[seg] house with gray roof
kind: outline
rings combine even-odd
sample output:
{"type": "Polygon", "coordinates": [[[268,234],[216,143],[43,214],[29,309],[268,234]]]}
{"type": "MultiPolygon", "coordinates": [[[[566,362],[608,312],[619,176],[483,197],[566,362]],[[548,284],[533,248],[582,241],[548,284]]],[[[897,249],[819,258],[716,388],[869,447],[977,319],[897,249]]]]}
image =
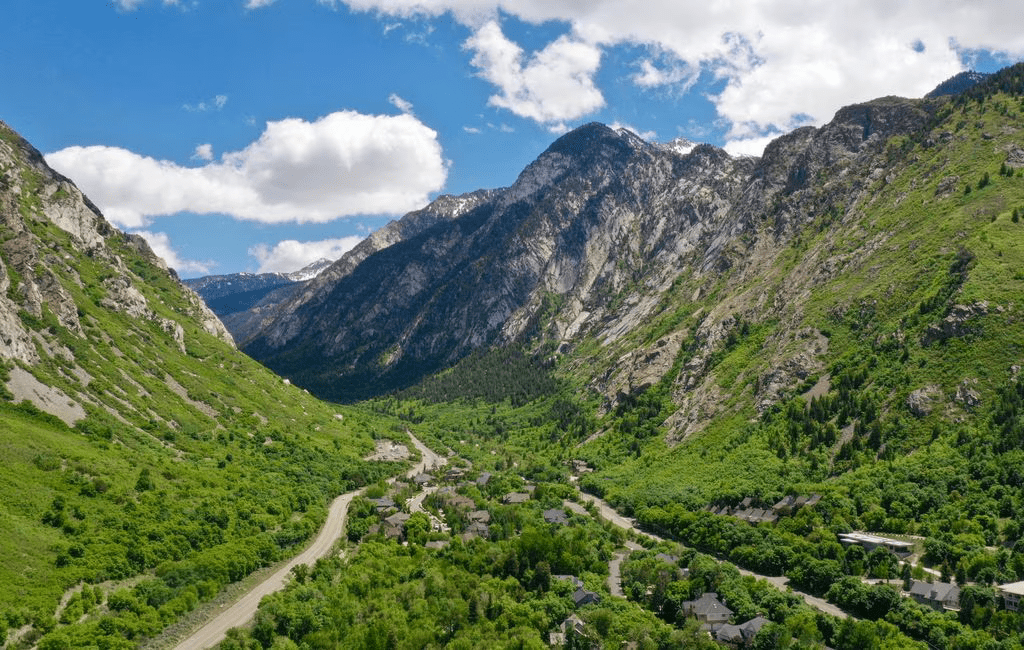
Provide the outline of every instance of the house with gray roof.
{"type": "Polygon", "coordinates": [[[490,511],[484,510],[475,510],[467,513],[467,519],[471,522],[480,522],[485,524],[489,524],[491,517],[490,511]]]}
{"type": "Polygon", "coordinates": [[[715,640],[721,643],[737,648],[745,647],[751,644],[754,638],[763,626],[769,622],[766,618],[759,616],[739,625],[724,624],[717,628],[714,635],[715,640]]]}
{"type": "Polygon", "coordinates": [[[1004,584],[997,587],[997,592],[1003,599],[1005,608],[1010,611],[1020,611],[1020,602],[1024,593],[1024,581],[1004,584]]]}
{"type": "Polygon", "coordinates": [[[574,603],[577,607],[589,604],[596,604],[600,603],[601,599],[600,595],[596,593],[580,587],[574,592],[572,597],[574,603]]]}
{"type": "Polygon", "coordinates": [[[531,496],[529,493],[521,492],[513,492],[505,495],[501,501],[505,504],[520,504],[529,501],[531,496]]]}
{"type": "Polygon", "coordinates": [[[954,584],[942,582],[935,582],[931,583],[914,580],[911,584],[911,588],[905,593],[919,603],[940,610],[946,609],[959,610],[960,588],[954,584]]]}
{"type": "Polygon", "coordinates": [[[466,529],[462,536],[463,541],[467,541],[475,537],[479,537],[487,539],[490,536],[489,527],[486,523],[480,522],[472,522],[466,529]]]}
{"type": "Polygon", "coordinates": [[[378,513],[397,507],[393,500],[388,497],[382,497],[380,498],[368,499],[374,506],[375,509],[378,513]]]}
{"type": "Polygon", "coordinates": [[[583,588],[584,583],[580,578],[574,575],[568,574],[555,574],[550,577],[556,580],[561,580],[570,582],[575,588],[579,589],[583,588]]]}
{"type": "Polygon", "coordinates": [[[558,524],[563,525],[568,523],[569,519],[567,513],[561,509],[550,509],[543,512],[543,517],[546,522],[552,524],[558,524]]]}
{"type": "Polygon", "coordinates": [[[397,512],[384,519],[388,525],[393,526],[402,527],[408,521],[411,516],[409,513],[397,512]]]}
{"type": "Polygon", "coordinates": [[[684,601],[681,606],[682,611],[684,615],[693,617],[702,623],[713,625],[726,623],[732,615],[732,611],[719,601],[716,592],[705,592],[699,599],[692,601],[684,601]]]}
{"type": "Polygon", "coordinates": [[[556,646],[562,646],[566,644],[567,640],[567,635],[572,634],[578,637],[585,637],[585,624],[576,614],[572,614],[560,624],[558,629],[549,633],[549,645],[556,646]]]}

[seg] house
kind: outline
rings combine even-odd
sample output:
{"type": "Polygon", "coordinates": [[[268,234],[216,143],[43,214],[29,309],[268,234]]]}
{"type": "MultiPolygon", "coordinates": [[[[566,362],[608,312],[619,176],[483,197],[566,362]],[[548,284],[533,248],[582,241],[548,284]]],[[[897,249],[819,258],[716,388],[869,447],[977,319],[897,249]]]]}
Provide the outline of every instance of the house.
{"type": "Polygon", "coordinates": [[[772,509],[776,511],[782,510],[784,508],[792,508],[795,502],[796,498],[794,495],[788,495],[775,504],[772,509]]]}
{"type": "Polygon", "coordinates": [[[491,516],[490,512],[486,510],[475,510],[468,513],[467,517],[470,522],[478,522],[486,524],[490,524],[491,516]]]}
{"type": "Polygon", "coordinates": [[[1020,602],[1023,595],[1024,597],[1024,581],[998,585],[997,590],[1004,600],[1004,605],[1007,610],[1014,611],[1020,611],[1020,602]]]}
{"type": "Polygon", "coordinates": [[[387,517],[384,521],[391,526],[396,526],[400,528],[408,521],[411,516],[409,513],[397,512],[387,517]]]}
{"type": "Polygon", "coordinates": [[[489,527],[486,523],[480,522],[472,522],[466,529],[462,537],[463,541],[467,541],[476,537],[487,538],[490,536],[489,527]]]}
{"type": "Polygon", "coordinates": [[[901,557],[905,557],[913,552],[913,542],[908,542],[862,533],[852,532],[839,534],[839,541],[845,545],[857,544],[863,546],[866,551],[870,552],[879,547],[886,548],[895,554],[901,557]]]}
{"type": "Polygon", "coordinates": [[[446,505],[461,510],[474,509],[476,504],[474,500],[465,496],[457,494],[450,494],[445,496],[443,500],[446,505]]]}
{"type": "Polygon", "coordinates": [[[959,587],[953,584],[942,582],[931,583],[913,580],[909,591],[905,593],[919,603],[940,610],[946,609],[959,610],[960,591],[959,587]]]}
{"type": "Polygon", "coordinates": [[[684,601],[681,607],[683,614],[687,616],[692,616],[702,623],[713,625],[720,624],[727,622],[732,615],[733,612],[718,600],[717,594],[712,592],[705,592],[699,599],[692,601],[684,601]]]}
{"type": "Polygon", "coordinates": [[[574,575],[568,574],[555,574],[550,577],[556,580],[562,580],[570,582],[575,588],[580,589],[582,588],[584,583],[581,579],[574,575]]]}
{"type": "Polygon", "coordinates": [[[567,634],[571,631],[581,637],[585,632],[585,623],[574,613],[565,619],[559,626],[562,632],[567,634]]]}
{"type": "Polygon", "coordinates": [[[596,604],[600,603],[601,599],[600,595],[594,592],[587,590],[580,586],[573,594],[572,598],[575,605],[578,607],[589,604],[596,604]]]}
{"type": "Polygon", "coordinates": [[[567,513],[563,510],[559,509],[550,509],[543,512],[543,517],[546,522],[552,524],[558,524],[563,525],[568,523],[569,521],[567,513]]]}
{"type": "Polygon", "coordinates": [[[765,514],[765,510],[758,508],[754,508],[748,510],[746,514],[741,518],[753,523],[758,523],[765,514]]]}
{"type": "Polygon", "coordinates": [[[374,506],[378,513],[397,507],[393,500],[387,497],[382,497],[380,498],[368,499],[374,506]]]}
{"type": "Polygon", "coordinates": [[[530,500],[530,493],[520,492],[507,493],[502,499],[503,504],[521,504],[530,500]]]}
{"type": "Polygon", "coordinates": [[[567,636],[571,633],[578,637],[584,636],[585,632],[585,624],[578,616],[572,614],[559,625],[558,631],[549,632],[549,644],[553,646],[561,646],[566,644],[567,636]]]}
{"type": "Polygon", "coordinates": [[[433,481],[433,477],[428,474],[420,473],[413,477],[412,482],[417,486],[422,487],[427,485],[433,481]]]}
{"type": "Polygon", "coordinates": [[[739,625],[723,624],[716,631],[714,637],[718,642],[737,648],[744,647],[750,645],[757,634],[764,625],[770,621],[763,617],[759,616],[739,625]]]}

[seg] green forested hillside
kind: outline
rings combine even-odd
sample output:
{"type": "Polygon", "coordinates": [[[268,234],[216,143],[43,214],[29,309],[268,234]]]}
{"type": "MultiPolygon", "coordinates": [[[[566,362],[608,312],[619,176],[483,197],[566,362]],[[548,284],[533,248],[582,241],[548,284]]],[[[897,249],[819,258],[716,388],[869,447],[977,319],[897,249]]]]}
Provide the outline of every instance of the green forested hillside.
{"type": "MultiPolygon", "coordinates": [[[[554,353],[542,343],[533,358],[481,353],[412,391],[373,403],[375,409],[403,418],[425,439],[451,447],[473,468],[558,484],[569,483],[569,460],[584,459],[593,470],[578,477],[581,488],[604,497],[649,530],[763,575],[786,575],[794,588],[826,598],[855,617],[844,621],[756,604],[743,612],[766,614],[775,625],[754,647],[930,648],[1020,648],[1024,643],[1024,616],[1006,609],[995,586],[1024,579],[1024,466],[1022,404],[1024,245],[1024,68],[1016,65],[939,108],[924,131],[882,142],[884,164],[851,178],[823,176],[757,218],[727,266],[714,277],[681,276],[646,325],[615,341],[594,336],[554,353]],[[673,363],[657,380],[613,397],[599,392],[632,353],[675,337],[682,341],[673,363]],[[954,581],[961,589],[958,609],[938,612],[899,594],[914,581],[954,581]],[[713,513],[748,503],[763,510],[787,496],[820,495],[814,506],[782,509],[776,522],[757,524],[713,513]],[[887,551],[842,545],[837,536],[853,530],[881,534],[909,542],[913,551],[905,563],[887,551]],[[820,208],[815,218],[780,238],[771,210],[785,214],[787,201],[812,201],[820,208]],[[779,373],[791,355],[779,353],[806,340],[820,340],[817,370],[779,373]],[[687,408],[698,408],[698,426],[681,438],[665,434],[687,408]],[[767,243],[782,240],[769,265],[755,266],[767,243]],[[724,311],[724,335],[714,340],[701,339],[724,311]],[[532,369],[510,372],[518,363],[532,363],[532,369]],[[526,379],[549,370],[552,378],[526,379]]],[[[649,578],[626,597],[675,625],[681,602],[708,588],[730,592],[732,583],[669,581],[668,591],[653,591],[649,578]]],[[[752,581],[728,601],[758,603],[752,581]]],[[[294,591],[268,611],[279,623],[294,591]]],[[[699,572],[702,561],[690,559],[689,569],[699,572]]],[[[591,626],[591,638],[610,641],[591,626]]],[[[589,625],[601,617],[590,609],[589,625]]]]}
{"type": "Polygon", "coordinates": [[[555,345],[557,310],[545,311],[517,347],[479,352],[415,388],[355,406],[330,406],[274,376],[221,340],[197,303],[137,240],[103,227],[100,243],[55,225],[56,210],[78,192],[34,163],[22,140],[4,130],[0,314],[12,318],[3,349],[0,439],[8,463],[0,478],[0,615],[16,644],[50,647],[137,647],[233,581],[296,551],[320,522],[329,498],[359,485],[372,486],[354,506],[347,551],[296,573],[290,587],[267,600],[251,629],[232,633],[223,647],[541,647],[570,613],[579,616],[580,634],[565,641],[612,647],[717,647],[683,611],[684,604],[712,590],[727,599],[734,625],[760,615],[767,620],[751,648],[1022,648],[1024,617],[1006,609],[994,586],[1024,579],[1024,378],[1024,320],[1024,69],[1017,65],[956,98],[937,100],[926,129],[863,145],[878,153],[825,167],[751,216],[715,268],[687,270],[666,288],[641,281],[609,288],[618,307],[648,300],[659,306],[637,326],[611,337],[606,322],[555,345]],[[398,468],[362,460],[378,437],[401,438],[406,427],[450,460],[432,478],[451,490],[426,495],[424,510],[389,528],[384,515],[414,508],[405,501],[419,489],[381,482],[398,468]],[[626,549],[627,534],[581,507],[577,487],[603,498],[665,541],[626,549]],[[939,612],[899,595],[913,580],[955,581],[962,591],[959,609],[939,612]],[[890,535],[912,546],[905,564],[889,552],[841,544],[838,535],[854,531],[890,535]],[[850,618],[836,618],[735,568],[788,578],[790,586],[843,608],[850,618]],[[762,511],[784,498],[815,495],[814,505],[781,507],[775,521],[754,524],[720,512],[746,504],[762,511]],[[575,573],[602,602],[577,606],[558,572],[575,573]],[[624,596],[615,596],[606,581],[618,556],[624,596]],[[483,514],[492,522],[486,534],[462,538],[483,514]],[[566,521],[545,521],[545,510],[567,508],[566,521]],[[505,499],[532,488],[523,504],[505,499]],[[431,515],[450,528],[431,530],[431,515]]]}
{"type": "Polygon", "coordinates": [[[39,642],[40,647],[134,647],[220,592],[228,584],[296,552],[324,520],[326,503],[337,495],[400,469],[362,460],[380,435],[395,435],[384,417],[327,405],[276,377],[226,343],[195,295],[183,288],[140,240],[112,230],[69,182],[51,173],[31,146],[0,124],[0,312],[4,325],[0,378],[0,451],[4,460],[0,480],[0,630],[14,648],[39,642]]]}

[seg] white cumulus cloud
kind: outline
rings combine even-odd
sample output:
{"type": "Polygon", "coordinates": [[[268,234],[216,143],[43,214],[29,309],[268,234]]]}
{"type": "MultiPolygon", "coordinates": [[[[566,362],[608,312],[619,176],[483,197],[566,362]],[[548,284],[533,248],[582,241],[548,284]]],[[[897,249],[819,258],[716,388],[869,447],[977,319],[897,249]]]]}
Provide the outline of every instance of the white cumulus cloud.
{"type": "Polygon", "coordinates": [[[346,237],[329,239],[318,241],[301,242],[294,240],[282,240],[272,247],[262,244],[251,247],[248,251],[249,255],[255,257],[259,263],[258,273],[279,272],[293,272],[321,259],[336,260],[364,239],[360,236],[348,236],[346,237]]]}
{"type": "MultiPolygon", "coordinates": [[[[651,55],[639,57],[633,82],[643,87],[689,84],[703,71],[725,82],[710,98],[729,130],[728,140],[750,140],[807,123],[822,124],[844,105],[890,94],[917,97],[964,68],[963,60],[970,50],[989,50],[1016,59],[1024,56],[1024,31],[1012,17],[1020,13],[1020,0],[968,2],[961,0],[741,0],[729,3],[649,0],[641,6],[625,0],[516,0],[343,0],[348,7],[389,17],[438,16],[448,11],[475,32],[468,43],[482,76],[501,90],[491,101],[517,114],[546,123],[576,118],[601,106],[599,91],[592,82],[602,49],[625,43],[647,47],[651,55]],[[555,20],[569,24],[569,32],[525,64],[519,47],[505,39],[492,18],[502,13],[536,25],[555,20]],[[558,63],[555,54],[567,57],[558,63]]],[[[342,0],[319,0],[325,4],[342,4],[342,0]]]]}
{"type": "Polygon", "coordinates": [[[211,161],[214,157],[212,145],[208,143],[204,144],[201,144],[196,147],[192,156],[193,159],[205,161],[211,161]]]}
{"type": "Polygon", "coordinates": [[[601,50],[593,45],[565,36],[561,37],[528,58],[519,46],[506,38],[497,21],[487,21],[466,41],[465,47],[474,53],[472,63],[479,71],[479,75],[496,86],[501,92],[490,97],[489,104],[509,110],[515,114],[560,129],[562,122],[578,118],[604,106],[604,98],[592,79],[600,66],[601,50]]]}
{"type": "Polygon", "coordinates": [[[167,266],[180,273],[191,273],[208,274],[215,263],[211,261],[199,261],[182,259],[173,248],[169,237],[166,233],[138,230],[133,233],[143,237],[147,242],[154,253],[163,259],[167,266]]]}
{"type": "Polygon", "coordinates": [[[436,133],[411,115],[385,116],[344,111],[333,113],[313,122],[292,118],[268,123],[259,139],[240,151],[224,153],[219,161],[192,168],[109,146],[69,147],[47,155],[47,163],[76,182],[114,224],[127,228],[143,228],[152,217],[182,212],[227,214],[239,219],[268,223],[297,222],[323,222],[358,214],[400,214],[423,206],[446,181],[447,169],[436,133]]]}

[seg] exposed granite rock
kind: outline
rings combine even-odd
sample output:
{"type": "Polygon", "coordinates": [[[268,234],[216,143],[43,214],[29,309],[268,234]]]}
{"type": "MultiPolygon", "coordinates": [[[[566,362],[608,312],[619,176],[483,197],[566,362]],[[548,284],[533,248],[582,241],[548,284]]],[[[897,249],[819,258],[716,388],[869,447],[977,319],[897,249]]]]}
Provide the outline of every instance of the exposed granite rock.
{"type": "Polygon", "coordinates": [[[951,175],[941,179],[936,188],[935,195],[938,198],[945,198],[957,192],[960,188],[960,176],[956,175],[951,175]]]}
{"type": "Polygon", "coordinates": [[[981,404],[981,395],[976,389],[979,382],[977,378],[965,379],[958,385],[954,400],[969,410],[973,410],[981,404]]]}
{"type": "MultiPolygon", "coordinates": [[[[71,293],[65,287],[65,281],[83,287],[82,279],[70,261],[83,254],[104,262],[114,272],[101,282],[100,306],[140,319],[152,320],[164,330],[184,349],[184,328],[179,322],[156,314],[135,284],[138,280],[116,251],[125,246],[176,278],[141,236],[121,233],[107,222],[96,208],[71,181],[51,169],[37,150],[0,121],[0,206],[0,222],[7,230],[0,246],[0,357],[17,360],[30,365],[39,361],[33,338],[17,314],[21,310],[38,319],[48,312],[54,315],[58,323],[74,335],[84,336],[78,308],[71,293]],[[37,233],[50,223],[68,234],[67,243],[43,244],[37,233]]],[[[219,321],[193,293],[191,298],[193,311],[207,331],[233,344],[230,336],[219,321]]]]}
{"type": "MultiPolygon", "coordinates": [[[[720,398],[710,386],[698,391],[714,372],[709,364],[737,313],[759,321],[778,318],[793,328],[801,321],[801,306],[814,287],[863,262],[888,242],[883,232],[854,250],[838,251],[827,242],[809,251],[792,272],[793,281],[766,292],[755,279],[774,268],[791,238],[827,210],[837,219],[858,219],[862,203],[874,199],[872,171],[886,172],[885,143],[889,136],[914,133],[925,128],[939,103],[890,97],[843,109],[826,127],[799,129],[770,143],[762,158],[734,157],[708,144],[682,150],[648,143],[629,132],[591,123],[561,137],[527,167],[511,187],[482,196],[463,213],[365,257],[345,257],[270,314],[264,327],[243,346],[250,354],[326,396],[336,398],[351,387],[372,392],[371,384],[393,387],[449,365],[480,346],[544,339],[563,351],[588,334],[605,346],[614,346],[661,313],[664,295],[683,276],[695,290],[695,301],[726,270],[734,286],[749,282],[751,288],[712,309],[695,333],[696,347],[677,380],[676,403],[708,409],[720,398]]],[[[762,409],[817,370],[828,341],[815,339],[813,343],[773,337],[767,345],[774,369],[761,378],[746,378],[757,385],[762,409]]],[[[643,384],[632,356],[597,388],[610,397],[633,383],[643,384]]]]}
{"type": "Polygon", "coordinates": [[[928,385],[910,392],[906,401],[906,404],[911,413],[918,417],[924,417],[933,412],[935,408],[941,404],[944,398],[941,390],[938,386],[932,385],[928,385]]]}
{"type": "Polygon", "coordinates": [[[938,341],[953,338],[959,338],[978,333],[979,326],[970,322],[977,317],[987,315],[989,311],[989,304],[985,301],[966,305],[955,305],[950,309],[950,313],[938,323],[928,327],[922,338],[921,344],[926,346],[938,341]]]}

